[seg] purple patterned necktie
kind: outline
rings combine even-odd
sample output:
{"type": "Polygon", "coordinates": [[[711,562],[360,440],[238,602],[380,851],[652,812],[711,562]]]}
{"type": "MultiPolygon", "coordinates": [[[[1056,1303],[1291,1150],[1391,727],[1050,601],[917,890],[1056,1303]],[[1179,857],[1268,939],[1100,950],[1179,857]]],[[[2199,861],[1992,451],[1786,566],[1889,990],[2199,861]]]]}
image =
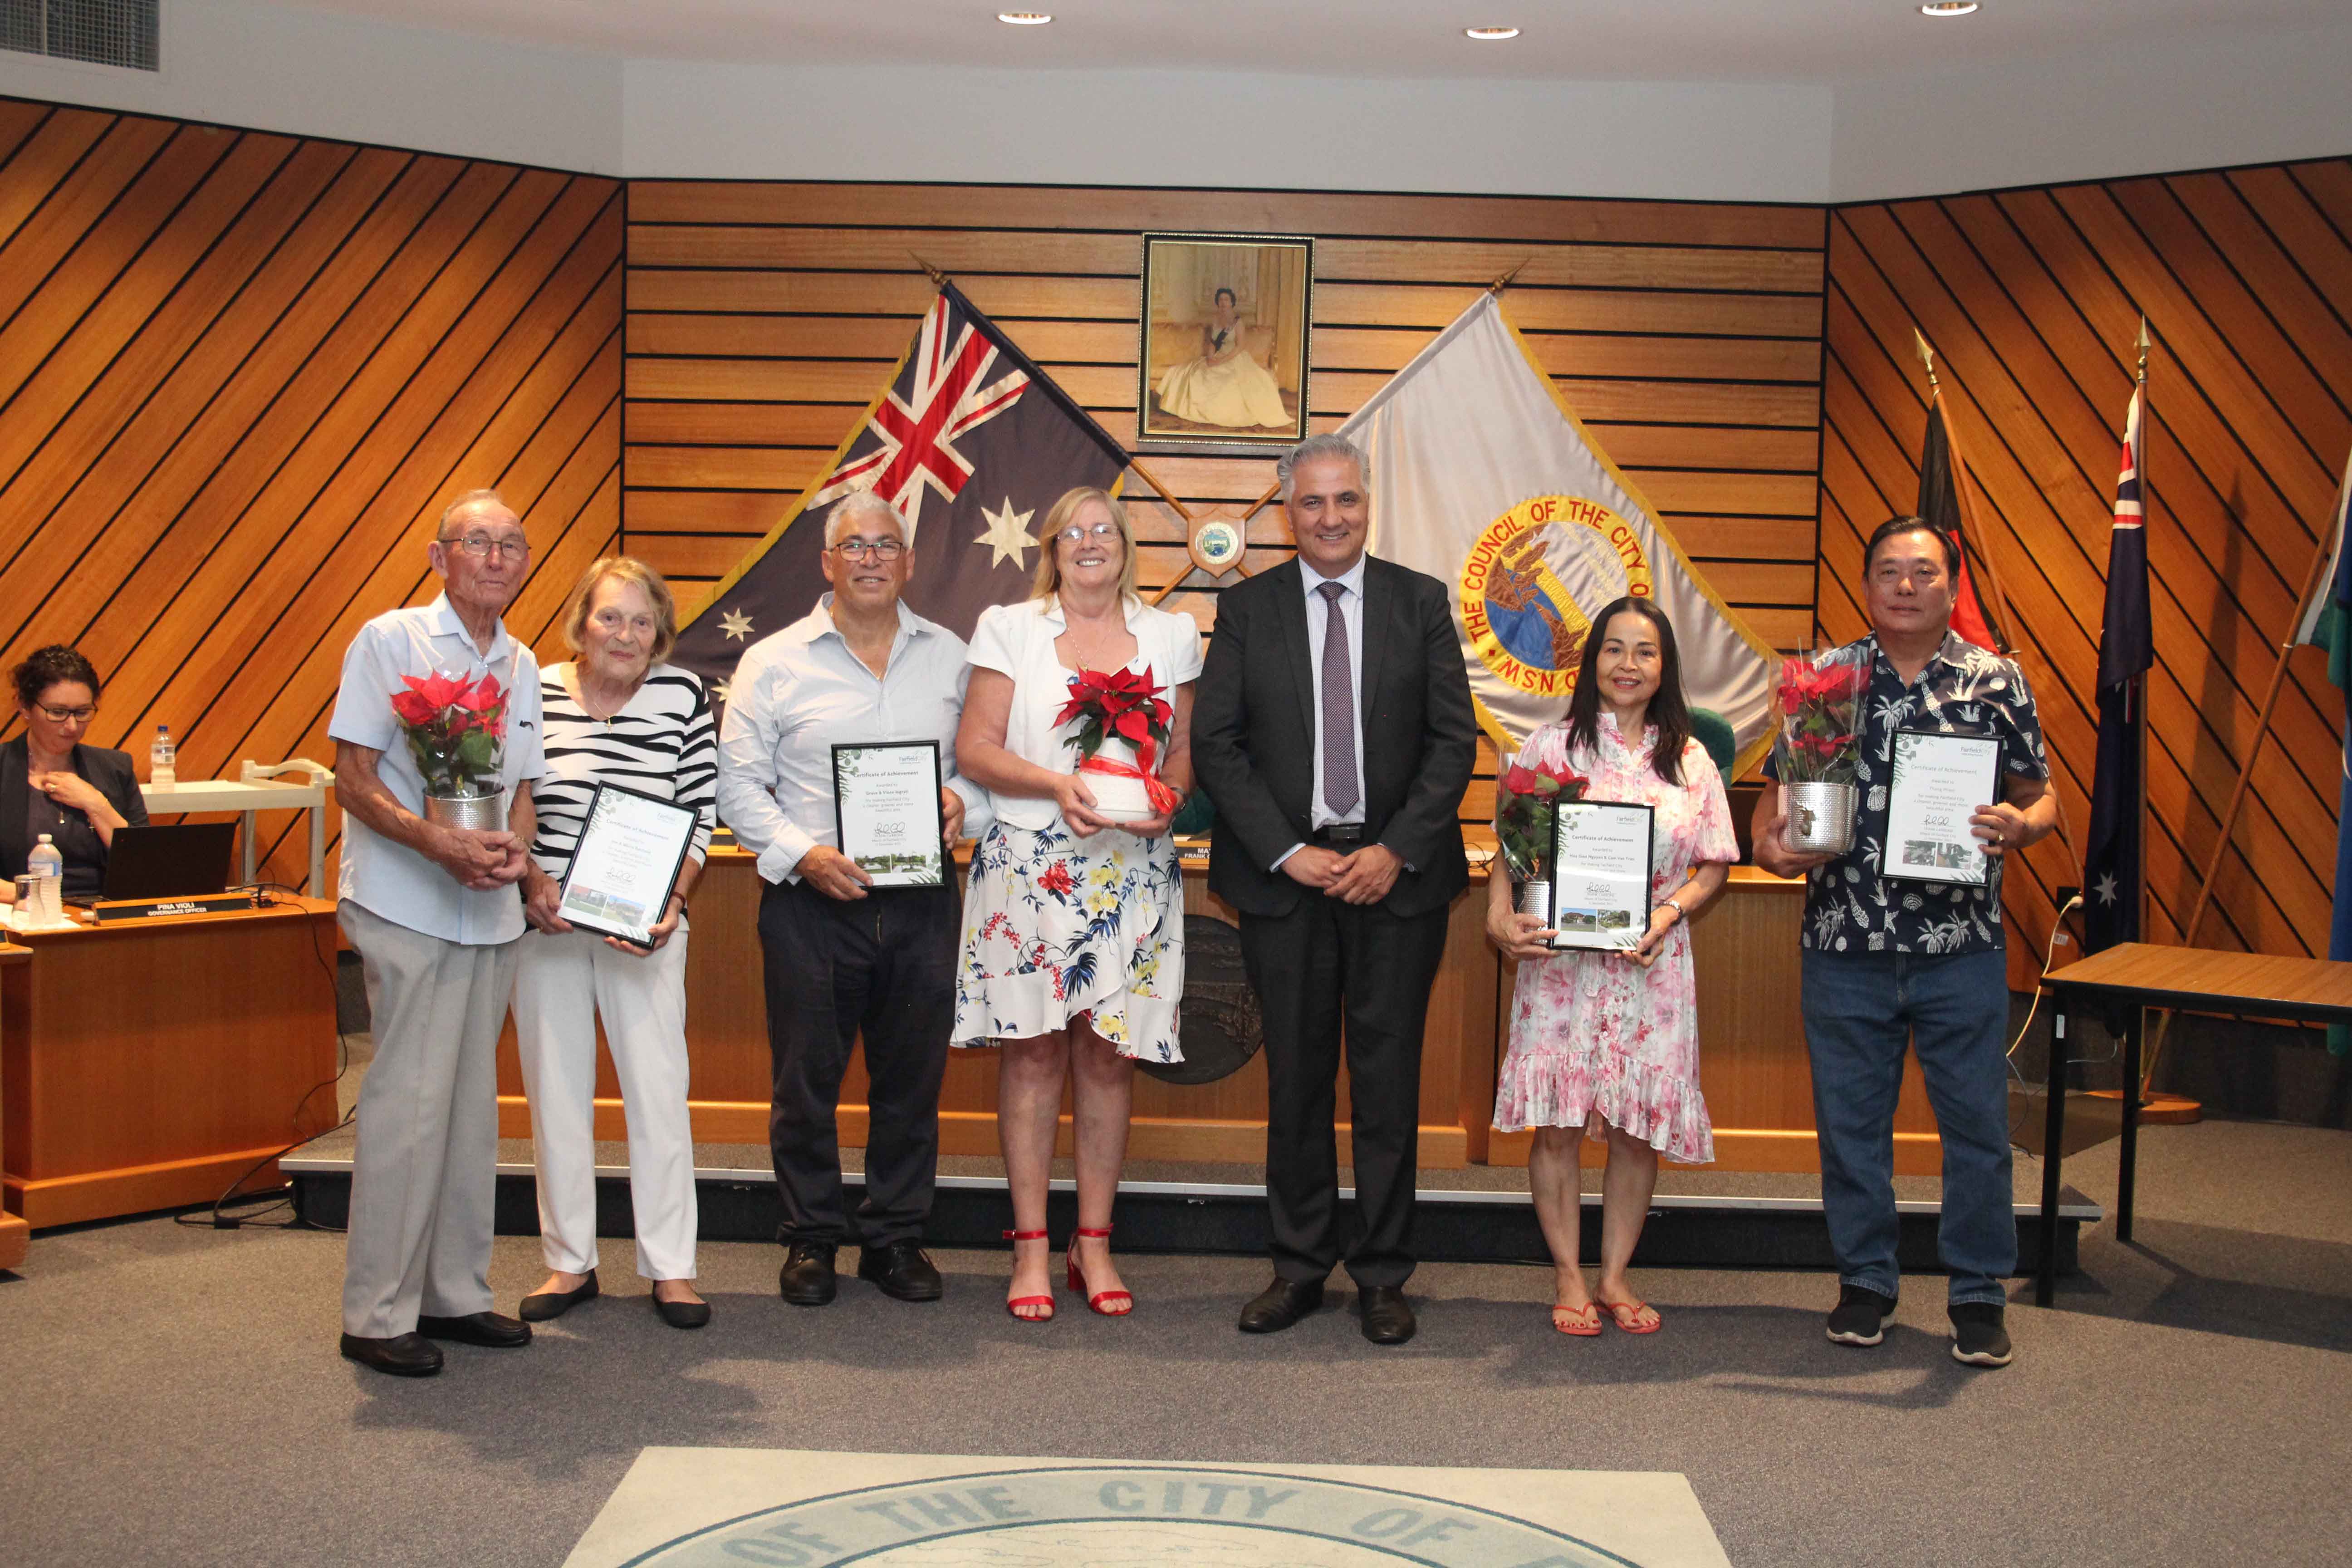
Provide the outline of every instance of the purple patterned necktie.
{"type": "Polygon", "coordinates": [[[1324,768],[1324,803],[1337,816],[1345,817],[1357,805],[1360,794],[1355,751],[1354,702],[1348,632],[1339,599],[1346,587],[1339,582],[1324,582],[1318,589],[1328,604],[1321,669],[1321,725],[1324,768]]]}

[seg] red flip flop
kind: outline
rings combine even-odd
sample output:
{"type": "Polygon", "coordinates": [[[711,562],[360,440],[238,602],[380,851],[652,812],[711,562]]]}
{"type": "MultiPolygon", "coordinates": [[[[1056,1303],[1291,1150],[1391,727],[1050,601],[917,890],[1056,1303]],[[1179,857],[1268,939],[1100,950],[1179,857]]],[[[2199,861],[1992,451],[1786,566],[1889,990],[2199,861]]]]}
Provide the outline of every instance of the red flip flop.
{"type": "Polygon", "coordinates": [[[1589,1300],[1582,1309],[1577,1309],[1556,1305],[1552,1308],[1552,1325],[1558,1332],[1573,1337],[1599,1337],[1602,1331],[1599,1305],[1589,1300]],[[1563,1321],[1563,1314],[1567,1315],[1568,1321],[1563,1321]]]}
{"type": "Polygon", "coordinates": [[[1597,1302],[1607,1313],[1616,1328],[1628,1334],[1642,1335],[1656,1333],[1663,1325],[1661,1317],[1644,1326],[1634,1321],[1648,1304],[1641,1301],[1597,1302]]]}

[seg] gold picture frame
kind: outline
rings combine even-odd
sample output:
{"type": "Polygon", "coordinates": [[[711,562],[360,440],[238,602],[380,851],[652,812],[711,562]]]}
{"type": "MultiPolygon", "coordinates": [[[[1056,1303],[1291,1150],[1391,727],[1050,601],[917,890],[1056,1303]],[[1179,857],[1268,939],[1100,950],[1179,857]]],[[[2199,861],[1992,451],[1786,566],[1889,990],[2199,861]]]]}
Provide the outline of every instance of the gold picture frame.
{"type": "Polygon", "coordinates": [[[1291,445],[1306,437],[1308,423],[1314,244],[1310,237],[1191,233],[1146,233],[1141,237],[1138,445],[1139,450],[1257,450],[1291,445]]]}

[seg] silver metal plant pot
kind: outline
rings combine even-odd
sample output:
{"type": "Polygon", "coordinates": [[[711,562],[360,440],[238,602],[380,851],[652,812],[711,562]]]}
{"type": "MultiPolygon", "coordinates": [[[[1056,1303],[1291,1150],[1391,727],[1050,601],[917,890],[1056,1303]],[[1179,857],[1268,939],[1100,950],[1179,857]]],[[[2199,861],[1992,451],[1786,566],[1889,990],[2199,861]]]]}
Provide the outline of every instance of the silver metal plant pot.
{"type": "Polygon", "coordinates": [[[425,819],[434,824],[457,829],[488,832],[504,831],[506,825],[505,797],[502,792],[480,795],[451,796],[428,795],[425,797],[425,819]]]}
{"type": "Polygon", "coordinates": [[[1785,834],[1790,849],[1800,854],[1843,854],[1853,847],[1859,792],[1853,783],[1799,783],[1787,785],[1785,795],[1788,821],[1785,834]]]}
{"type": "Polygon", "coordinates": [[[1517,911],[1521,914],[1531,915],[1548,921],[1551,915],[1551,883],[1548,880],[1531,880],[1520,885],[1517,895],[1517,911]]]}

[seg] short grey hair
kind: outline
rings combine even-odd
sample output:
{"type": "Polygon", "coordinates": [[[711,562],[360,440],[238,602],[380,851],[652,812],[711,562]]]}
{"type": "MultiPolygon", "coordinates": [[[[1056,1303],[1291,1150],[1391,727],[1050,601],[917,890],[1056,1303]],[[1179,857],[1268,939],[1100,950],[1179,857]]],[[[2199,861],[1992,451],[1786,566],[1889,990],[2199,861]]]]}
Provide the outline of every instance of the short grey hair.
{"type": "Polygon", "coordinates": [[[1294,470],[1300,462],[1329,458],[1339,458],[1352,462],[1357,469],[1361,486],[1368,493],[1370,489],[1370,468],[1365,454],[1355,443],[1341,435],[1328,433],[1309,437],[1294,447],[1276,462],[1276,473],[1281,499],[1286,502],[1290,498],[1294,470]]]}
{"type": "Polygon", "coordinates": [[[481,507],[494,505],[512,512],[513,509],[506,502],[499,491],[493,489],[477,489],[464,492],[449,503],[441,515],[436,526],[436,541],[445,533],[451,521],[463,513],[481,507]]]}
{"type": "Polygon", "coordinates": [[[834,504],[825,518],[824,542],[828,549],[835,546],[842,534],[861,516],[874,514],[887,517],[897,525],[901,541],[910,542],[910,531],[905,516],[893,503],[871,489],[854,489],[834,504]]]}

